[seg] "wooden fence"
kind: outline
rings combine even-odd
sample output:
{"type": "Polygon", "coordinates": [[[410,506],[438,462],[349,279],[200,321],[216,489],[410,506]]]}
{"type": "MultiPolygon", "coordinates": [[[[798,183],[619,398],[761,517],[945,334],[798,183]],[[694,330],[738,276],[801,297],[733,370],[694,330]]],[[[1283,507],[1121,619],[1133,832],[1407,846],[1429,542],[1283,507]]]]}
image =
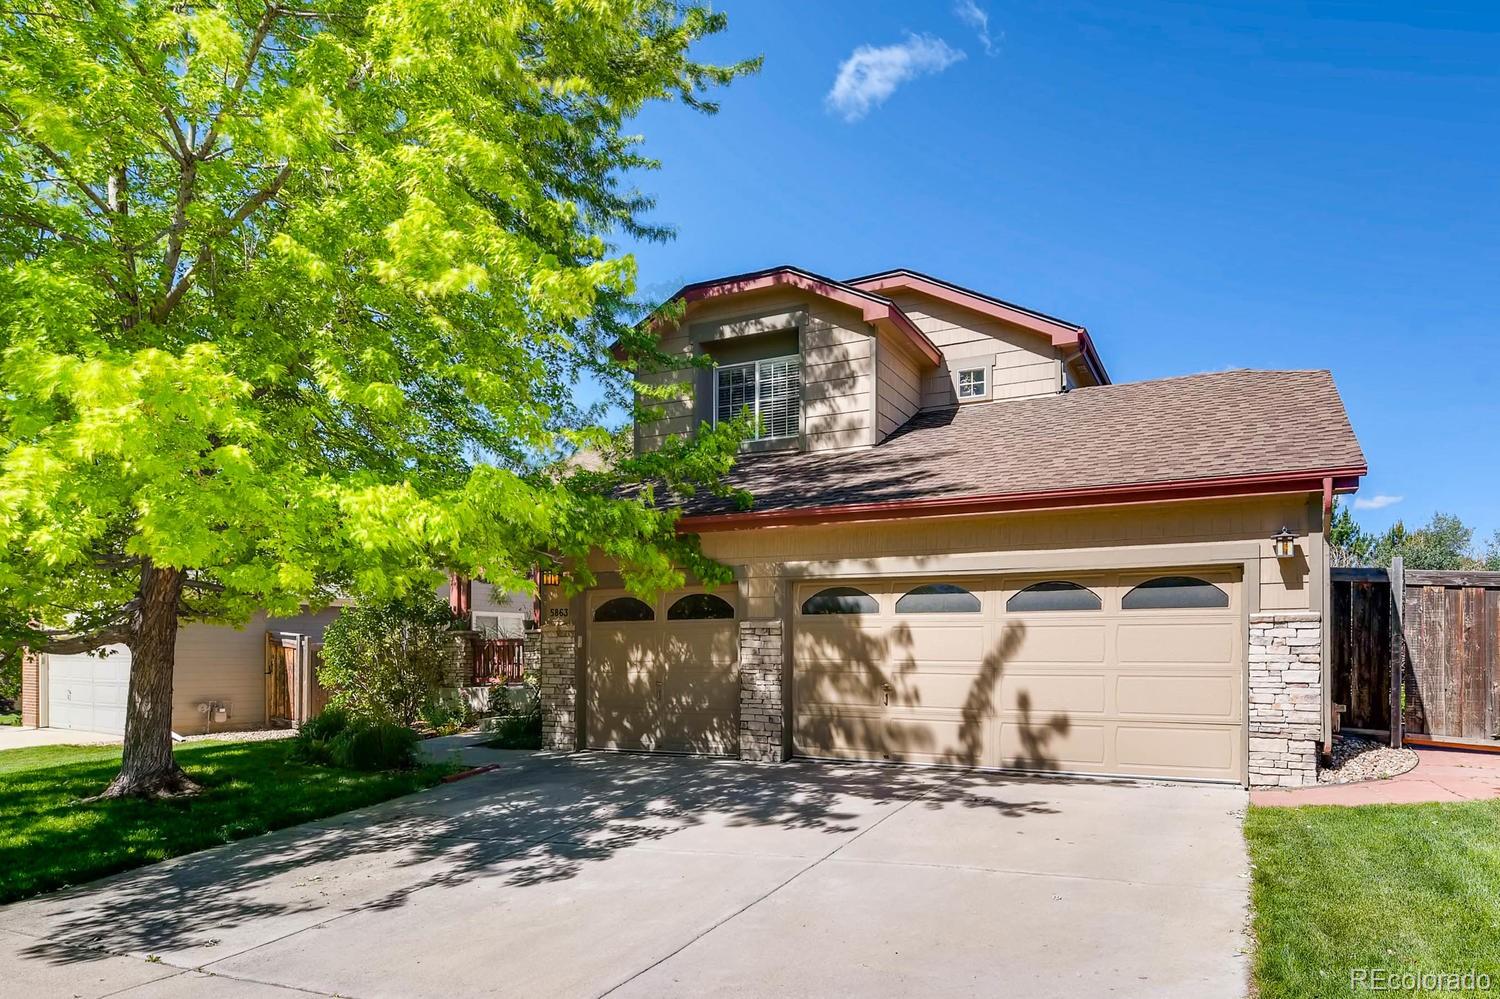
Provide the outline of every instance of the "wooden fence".
{"type": "Polygon", "coordinates": [[[1500,572],[1459,572],[1404,570],[1399,560],[1391,569],[1333,569],[1331,582],[1330,629],[1330,667],[1333,703],[1344,706],[1340,727],[1388,732],[1397,745],[1403,732],[1446,742],[1500,743],[1500,572]]]}

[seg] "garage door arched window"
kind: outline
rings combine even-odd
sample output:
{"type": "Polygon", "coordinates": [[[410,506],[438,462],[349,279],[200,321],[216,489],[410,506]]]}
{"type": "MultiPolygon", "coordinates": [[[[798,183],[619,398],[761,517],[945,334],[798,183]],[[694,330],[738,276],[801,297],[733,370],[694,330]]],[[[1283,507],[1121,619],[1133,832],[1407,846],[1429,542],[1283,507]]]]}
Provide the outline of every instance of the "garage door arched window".
{"type": "Polygon", "coordinates": [[[732,605],[717,595],[704,593],[686,595],[673,603],[667,613],[667,620],[726,620],[733,619],[735,615],[732,605]]]}
{"type": "Polygon", "coordinates": [[[617,597],[606,601],[597,607],[592,620],[599,623],[642,622],[655,621],[655,614],[651,606],[640,600],[633,597],[617,597]]]}
{"type": "Polygon", "coordinates": [[[879,612],[878,602],[865,591],[852,587],[831,587],[819,591],[803,602],[801,609],[802,615],[846,615],[875,614],[879,612]]]}
{"type": "Polygon", "coordinates": [[[1064,611],[1099,611],[1102,605],[1100,597],[1093,591],[1079,584],[1061,580],[1055,580],[1035,583],[1015,593],[1007,600],[1006,611],[1010,613],[1064,611]]]}
{"type": "Polygon", "coordinates": [[[979,613],[981,608],[979,598],[964,587],[954,584],[939,583],[918,585],[904,594],[896,602],[895,609],[897,613],[979,613]]]}
{"type": "Polygon", "coordinates": [[[1164,576],[1149,580],[1138,585],[1124,595],[1121,606],[1123,610],[1166,609],[1198,609],[1227,608],[1229,604],[1228,594],[1222,589],[1200,578],[1188,576],[1164,576]]]}

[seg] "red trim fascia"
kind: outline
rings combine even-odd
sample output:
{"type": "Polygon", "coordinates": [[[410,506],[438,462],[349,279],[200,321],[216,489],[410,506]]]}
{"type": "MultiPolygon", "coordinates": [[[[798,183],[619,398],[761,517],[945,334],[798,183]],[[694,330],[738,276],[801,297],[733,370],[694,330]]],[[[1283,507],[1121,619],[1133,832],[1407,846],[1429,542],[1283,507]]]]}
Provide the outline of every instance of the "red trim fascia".
{"type": "MultiPolygon", "coordinates": [[[[1305,471],[1270,475],[1210,478],[1201,480],[968,497],[839,505],[786,510],[686,516],[677,520],[677,530],[690,533],[769,527],[869,521],[1082,507],[1138,504],[1164,501],[1322,491],[1329,475],[1305,471]]],[[[1338,470],[1337,477],[1347,480],[1366,474],[1365,468],[1338,470]]]]}
{"type": "Polygon", "coordinates": [[[680,294],[686,304],[785,286],[799,289],[859,310],[865,322],[886,327],[905,336],[933,365],[941,363],[942,356],[939,350],[903,312],[892,303],[845,286],[825,281],[788,269],[783,269],[740,278],[733,278],[709,282],[689,287],[680,294]]]}

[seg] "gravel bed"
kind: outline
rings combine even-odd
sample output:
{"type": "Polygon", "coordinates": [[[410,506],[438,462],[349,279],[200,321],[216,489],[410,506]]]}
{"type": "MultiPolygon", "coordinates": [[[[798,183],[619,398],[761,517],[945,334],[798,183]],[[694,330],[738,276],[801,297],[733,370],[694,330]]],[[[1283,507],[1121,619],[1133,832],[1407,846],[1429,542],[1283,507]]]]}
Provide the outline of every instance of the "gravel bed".
{"type": "Polygon", "coordinates": [[[227,731],[221,731],[185,736],[180,742],[217,741],[250,742],[268,741],[291,738],[296,735],[296,730],[288,728],[227,731]]]}
{"type": "Polygon", "coordinates": [[[1362,736],[1341,734],[1335,736],[1332,765],[1320,769],[1317,780],[1321,784],[1344,784],[1389,778],[1407,772],[1418,764],[1418,755],[1412,749],[1393,749],[1379,741],[1362,736]]]}

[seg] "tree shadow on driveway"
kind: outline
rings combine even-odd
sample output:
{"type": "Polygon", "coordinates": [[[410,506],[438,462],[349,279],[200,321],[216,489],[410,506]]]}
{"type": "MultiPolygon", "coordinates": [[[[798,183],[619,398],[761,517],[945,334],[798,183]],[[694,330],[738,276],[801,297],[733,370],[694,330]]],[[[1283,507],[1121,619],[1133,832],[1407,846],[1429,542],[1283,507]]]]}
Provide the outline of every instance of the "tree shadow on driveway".
{"type": "Polygon", "coordinates": [[[595,754],[525,756],[495,772],[324,820],[194,854],[0,910],[0,928],[32,938],[21,956],[61,964],[94,959],[109,953],[156,955],[177,966],[198,967],[351,912],[399,909],[419,890],[476,882],[521,888],[565,880],[626,850],[670,843],[672,848],[817,857],[831,852],[902,806],[918,801],[986,810],[999,824],[1057,811],[1038,780],[975,772],[857,764],[792,763],[766,766],[728,760],[595,754]]]}

